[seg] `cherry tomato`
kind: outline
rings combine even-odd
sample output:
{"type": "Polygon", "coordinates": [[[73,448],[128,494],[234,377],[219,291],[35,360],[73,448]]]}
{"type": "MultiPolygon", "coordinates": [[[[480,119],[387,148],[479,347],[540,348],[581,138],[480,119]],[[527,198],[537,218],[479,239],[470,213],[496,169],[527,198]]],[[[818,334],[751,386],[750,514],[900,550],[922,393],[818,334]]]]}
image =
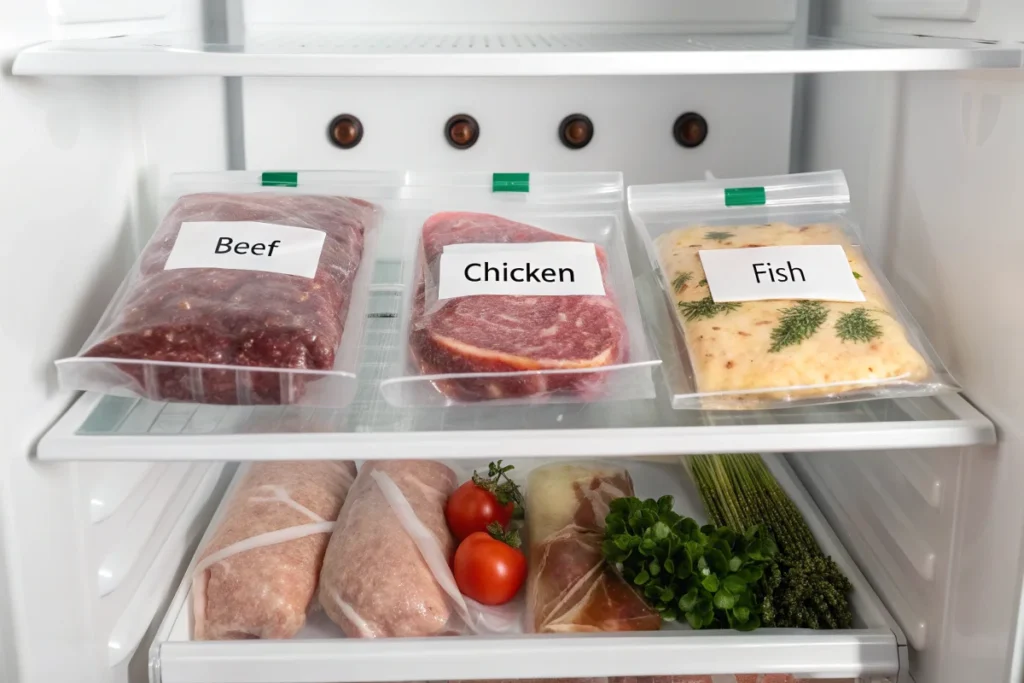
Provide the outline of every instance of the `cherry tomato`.
{"type": "Polygon", "coordinates": [[[514,513],[514,503],[500,504],[494,493],[483,488],[471,480],[461,485],[448,499],[445,514],[449,528],[458,540],[464,539],[475,532],[485,532],[491,522],[498,522],[503,529],[507,529],[514,513]]]}
{"type": "Polygon", "coordinates": [[[476,532],[467,537],[459,546],[454,556],[453,571],[457,586],[464,595],[485,605],[498,605],[506,603],[513,599],[523,583],[526,575],[527,565],[524,554],[520,550],[492,537],[488,532],[476,532]]]}

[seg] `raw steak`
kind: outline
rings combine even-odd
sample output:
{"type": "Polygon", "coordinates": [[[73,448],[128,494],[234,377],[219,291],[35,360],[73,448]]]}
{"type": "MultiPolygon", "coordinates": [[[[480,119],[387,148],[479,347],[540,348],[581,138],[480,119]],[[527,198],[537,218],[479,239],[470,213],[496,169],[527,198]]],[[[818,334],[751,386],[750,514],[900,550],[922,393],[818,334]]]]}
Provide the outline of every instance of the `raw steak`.
{"type": "Polygon", "coordinates": [[[152,399],[231,404],[272,404],[297,402],[310,376],[258,370],[262,368],[329,370],[334,367],[335,354],[341,342],[355,278],[362,259],[366,233],[374,224],[376,207],[363,201],[341,197],[261,193],[253,194],[198,194],[184,196],[175,203],[142,254],[120,307],[93,336],[96,342],[82,355],[99,358],[134,359],[152,364],[116,364],[134,393],[152,399]],[[163,270],[183,221],[252,221],[315,229],[327,233],[314,279],[268,272],[204,268],[163,270]],[[162,363],[191,363],[239,366],[250,371],[216,368],[197,370],[162,363]]]}
{"type": "Polygon", "coordinates": [[[531,631],[541,633],[656,630],[661,627],[661,618],[625,580],[604,560],[601,549],[604,533],[604,522],[612,499],[633,495],[632,482],[626,470],[614,467],[556,464],[534,470],[528,478],[527,524],[530,546],[527,586],[528,623],[531,631]]]}
{"type": "Polygon", "coordinates": [[[350,637],[415,636],[438,635],[447,632],[452,614],[449,600],[372,475],[375,470],[386,474],[401,491],[418,520],[436,540],[446,560],[450,562],[455,546],[444,516],[445,503],[457,484],[456,474],[444,464],[431,461],[374,461],[363,465],[339,518],[325,557],[318,598],[328,616],[350,637]]]}
{"type": "Polygon", "coordinates": [[[330,533],[329,527],[316,532],[315,526],[328,527],[337,517],[356,473],[355,463],[342,461],[291,461],[254,463],[233,494],[226,514],[203,553],[193,577],[193,609],[195,638],[199,640],[245,639],[252,638],[282,639],[294,636],[304,625],[307,610],[315,595],[317,582],[330,533]]]}
{"type": "MultiPolygon", "coordinates": [[[[435,272],[444,245],[470,243],[516,243],[578,240],[492,215],[472,213],[439,213],[429,218],[423,226],[420,277],[415,296],[410,341],[413,356],[423,374],[499,373],[550,370],[594,369],[623,362],[628,354],[628,329],[608,286],[606,252],[598,245],[597,250],[608,296],[470,296],[436,302],[436,286],[428,289],[424,274],[435,272]]],[[[487,400],[564,392],[595,393],[604,381],[605,372],[554,374],[525,374],[509,377],[445,379],[434,382],[444,394],[460,400],[487,400]]]]}

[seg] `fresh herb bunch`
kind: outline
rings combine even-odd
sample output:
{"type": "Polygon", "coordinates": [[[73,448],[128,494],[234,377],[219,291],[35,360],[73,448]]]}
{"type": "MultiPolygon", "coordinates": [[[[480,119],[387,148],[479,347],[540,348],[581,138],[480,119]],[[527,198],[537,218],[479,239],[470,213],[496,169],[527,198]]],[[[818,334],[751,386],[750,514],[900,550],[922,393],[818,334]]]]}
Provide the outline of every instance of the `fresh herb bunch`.
{"type": "Polygon", "coordinates": [[[781,314],[778,325],[771,332],[772,345],[769,349],[769,353],[776,353],[787,347],[801,343],[815,334],[828,317],[828,310],[820,301],[806,300],[784,309],[780,309],[781,314]]]}
{"type": "Polygon", "coordinates": [[[760,606],[763,624],[776,627],[841,629],[852,627],[852,613],[848,602],[852,586],[836,563],[822,552],[798,509],[769,471],[759,455],[694,455],[687,461],[709,516],[715,524],[727,524],[736,529],[765,528],[778,543],[779,554],[765,572],[759,588],[763,598],[760,606]]]}
{"type": "Polygon", "coordinates": [[[882,329],[878,322],[871,317],[866,308],[858,307],[841,315],[834,326],[837,337],[844,341],[861,342],[865,343],[874,340],[882,335],[882,329]]]}
{"type": "Polygon", "coordinates": [[[684,272],[680,272],[674,279],[672,283],[674,291],[680,294],[686,287],[687,283],[691,280],[693,276],[692,272],[686,271],[684,272]]]}
{"type": "Polygon", "coordinates": [[[710,319],[721,313],[727,314],[740,308],[742,304],[735,302],[731,302],[715,303],[710,295],[696,301],[678,302],[678,307],[688,322],[704,318],[710,319]]]}
{"type": "Polygon", "coordinates": [[[475,471],[472,476],[472,480],[477,486],[494,494],[499,504],[504,505],[514,502],[514,516],[521,519],[523,515],[524,498],[520,488],[509,478],[507,473],[515,468],[512,466],[502,466],[502,460],[498,460],[497,463],[491,462],[488,466],[488,473],[486,478],[475,471]]]}
{"type": "Polygon", "coordinates": [[[777,553],[776,544],[762,528],[752,527],[741,534],[727,527],[708,525],[701,527],[692,519],[683,517],[674,512],[672,495],[657,499],[620,498],[612,501],[607,517],[602,552],[627,581],[638,587],[646,600],[667,622],[683,618],[695,629],[727,627],[747,631],[761,626],[759,586],[766,568],[777,553]]]}

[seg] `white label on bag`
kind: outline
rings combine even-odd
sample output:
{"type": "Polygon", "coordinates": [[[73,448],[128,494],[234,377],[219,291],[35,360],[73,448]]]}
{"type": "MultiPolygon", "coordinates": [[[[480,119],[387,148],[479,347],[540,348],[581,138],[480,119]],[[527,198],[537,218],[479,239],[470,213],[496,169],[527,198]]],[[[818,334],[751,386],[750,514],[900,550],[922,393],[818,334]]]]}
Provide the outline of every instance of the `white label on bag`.
{"type": "Polygon", "coordinates": [[[567,295],[605,295],[605,287],[595,245],[587,242],[538,242],[534,243],[479,243],[446,245],[440,258],[438,300],[477,295],[562,296],[567,295]]]}
{"type": "Polygon", "coordinates": [[[323,231],[307,228],[248,221],[201,221],[183,223],[165,265],[165,270],[192,268],[215,268],[272,272],[311,278],[315,276],[326,235],[323,231]]]}
{"type": "Polygon", "coordinates": [[[781,299],[809,299],[833,301],[861,302],[866,300],[857,282],[843,248],[838,245],[802,245],[798,246],[758,247],[751,248],[700,250],[699,254],[711,294],[715,302],[730,302],[781,299]]]}

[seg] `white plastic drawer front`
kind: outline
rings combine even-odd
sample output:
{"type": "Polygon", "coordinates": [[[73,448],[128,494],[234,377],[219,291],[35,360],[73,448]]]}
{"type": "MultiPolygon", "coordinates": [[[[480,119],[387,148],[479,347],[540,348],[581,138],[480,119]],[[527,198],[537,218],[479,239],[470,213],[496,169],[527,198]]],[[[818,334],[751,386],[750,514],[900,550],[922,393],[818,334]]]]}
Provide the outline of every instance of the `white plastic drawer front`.
{"type": "Polygon", "coordinates": [[[957,495],[965,453],[957,449],[910,451],[899,458],[887,453],[854,452],[841,454],[813,453],[792,456],[793,463],[802,478],[815,492],[817,503],[855,559],[873,578],[875,587],[886,601],[915,650],[923,650],[932,645],[931,632],[940,628],[947,598],[951,555],[956,517],[957,495]]]}

